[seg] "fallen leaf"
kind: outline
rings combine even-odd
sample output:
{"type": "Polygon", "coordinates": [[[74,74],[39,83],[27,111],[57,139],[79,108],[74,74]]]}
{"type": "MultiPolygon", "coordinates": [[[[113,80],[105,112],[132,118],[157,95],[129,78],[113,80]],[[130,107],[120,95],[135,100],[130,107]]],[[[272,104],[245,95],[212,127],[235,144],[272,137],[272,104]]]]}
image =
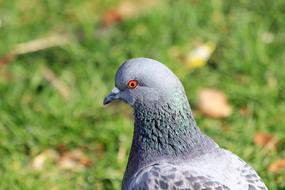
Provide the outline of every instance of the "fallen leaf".
{"type": "Polygon", "coordinates": [[[68,157],[61,157],[61,158],[58,163],[58,165],[60,169],[69,170],[74,170],[79,171],[84,169],[84,166],[83,166],[79,164],[75,160],[71,159],[68,157]]]}
{"type": "Polygon", "coordinates": [[[216,118],[222,118],[230,116],[232,112],[232,109],[227,100],[227,99],[224,94],[220,91],[216,89],[204,89],[200,91],[198,95],[198,107],[200,112],[205,115],[209,117],[216,118]]]}
{"type": "Polygon", "coordinates": [[[139,15],[146,10],[158,4],[158,0],[151,0],[139,1],[141,0],[136,1],[132,1],[128,0],[129,1],[124,1],[115,8],[112,9],[108,11],[103,15],[102,20],[104,26],[109,26],[115,23],[120,22],[126,19],[132,18],[138,15],[139,15]]]}
{"type": "Polygon", "coordinates": [[[285,169],[285,158],[284,158],[277,160],[269,165],[268,170],[269,171],[273,173],[276,173],[281,171],[285,169]]]}
{"type": "Polygon", "coordinates": [[[140,14],[147,9],[151,8],[152,7],[158,3],[158,0],[145,0],[143,1],[122,1],[124,2],[120,4],[117,9],[118,13],[122,15],[123,18],[131,18],[140,14]]]}
{"type": "Polygon", "coordinates": [[[198,68],[203,66],[206,65],[210,57],[214,51],[216,47],[216,44],[212,42],[208,42],[199,45],[188,53],[186,55],[184,59],[184,63],[188,66],[187,67],[192,69],[194,68],[198,68]]]}
{"type": "Polygon", "coordinates": [[[82,170],[86,167],[88,167],[92,165],[92,161],[82,152],[83,151],[79,149],[75,149],[68,152],[65,152],[60,158],[58,162],[58,166],[62,169],[82,170]]]}
{"type": "Polygon", "coordinates": [[[274,135],[266,133],[267,132],[257,132],[255,135],[254,139],[254,143],[259,146],[264,148],[271,149],[276,149],[276,148],[278,141],[276,137],[274,135]]]}
{"type": "Polygon", "coordinates": [[[102,20],[103,20],[104,27],[105,26],[107,27],[115,23],[122,21],[123,17],[122,19],[122,15],[121,15],[115,10],[111,10],[107,11],[104,15],[102,20]]]}

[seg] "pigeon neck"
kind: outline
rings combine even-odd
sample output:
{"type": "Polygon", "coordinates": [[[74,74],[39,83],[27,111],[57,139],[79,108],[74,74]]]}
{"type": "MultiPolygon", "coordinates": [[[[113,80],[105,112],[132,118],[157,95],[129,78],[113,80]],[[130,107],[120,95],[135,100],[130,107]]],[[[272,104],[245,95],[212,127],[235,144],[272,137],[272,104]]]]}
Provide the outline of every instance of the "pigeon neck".
{"type": "Polygon", "coordinates": [[[150,156],[169,156],[188,155],[200,149],[203,150],[203,146],[204,146],[207,139],[200,131],[197,127],[194,119],[191,112],[188,102],[179,106],[172,103],[168,103],[163,105],[152,104],[147,106],[142,104],[135,108],[135,124],[133,144],[136,151],[145,157],[150,156]]]}
{"type": "Polygon", "coordinates": [[[133,141],[127,170],[132,170],[127,173],[132,173],[148,164],[156,162],[165,159],[186,158],[202,154],[216,147],[216,144],[209,138],[201,133],[197,127],[193,117],[191,111],[187,98],[181,98],[181,95],[178,101],[169,101],[164,104],[137,104],[134,106],[135,112],[135,125],[133,141]]]}

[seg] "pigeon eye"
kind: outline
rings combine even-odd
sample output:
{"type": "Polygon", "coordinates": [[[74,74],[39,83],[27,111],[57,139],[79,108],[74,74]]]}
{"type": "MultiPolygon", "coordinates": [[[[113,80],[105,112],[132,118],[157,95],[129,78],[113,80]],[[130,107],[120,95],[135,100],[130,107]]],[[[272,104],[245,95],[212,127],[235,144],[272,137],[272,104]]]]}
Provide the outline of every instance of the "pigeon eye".
{"type": "Polygon", "coordinates": [[[135,89],[137,87],[138,83],[138,81],[136,80],[130,80],[128,83],[128,87],[131,89],[135,89]]]}

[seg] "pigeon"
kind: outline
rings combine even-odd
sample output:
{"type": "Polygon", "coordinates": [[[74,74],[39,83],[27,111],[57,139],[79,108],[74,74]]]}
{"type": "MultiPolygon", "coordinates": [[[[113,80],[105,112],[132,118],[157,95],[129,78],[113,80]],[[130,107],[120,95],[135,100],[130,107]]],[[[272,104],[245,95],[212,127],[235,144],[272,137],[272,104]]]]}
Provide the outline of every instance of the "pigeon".
{"type": "Polygon", "coordinates": [[[253,168],[233,153],[220,147],[209,137],[202,133],[197,126],[192,113],[183,85],[173,72],[163,64],[155,60],[147,58],[134,58],[128,60],[121,65],[118,70],[115,77],[115,86],[109,95],[105,97],[103,104],[108,104],[115,100],[122,100],[131,106],[134,111],[134,127],[133,138],[127,166],[123,179],[122,186],[122,190],[267,190],[266,186],[253,168]]]}

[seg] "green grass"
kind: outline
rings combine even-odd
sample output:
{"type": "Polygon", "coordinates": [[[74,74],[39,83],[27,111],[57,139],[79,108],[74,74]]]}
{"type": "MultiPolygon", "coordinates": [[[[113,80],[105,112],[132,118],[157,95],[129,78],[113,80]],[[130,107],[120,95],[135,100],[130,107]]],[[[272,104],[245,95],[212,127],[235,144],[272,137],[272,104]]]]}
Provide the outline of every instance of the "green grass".
{"type": "Polygon", "coordinates": [[[281,0],[248,1],[242,0],[236,1],[220,0],[204,1],[193,0],[163,1],[156,7],[148,9],[142,14],[104,29],[100,21],[102,14],[107,10],[118,5],[117,1],[83,0],[58,1],[44,0],[40,1],[32,0],[6,1],[0,0],[0,55],[5,55],[14,45],[46,36],[54,31],[64,31],[77,38],[72,44],[19,56],[8,64],[0,66],[0,189],[50,189],[54,190],[69,189],[119,189],[129,150],[133,128],[130,108],[123,104],[118,104],[107,107],[102,106],[103,98],[113,86],[113,77],[118,66],[125,60],[132,57],[150,57],[165,63],[178,74],[184,85],[193,109],[196,110],[198,90],[207,87],[214,87],[224,91],[234,109],[231,117],[216,120],[204,117],[197,111],[196,118],[201,129],[224,147],[234,152],[249,163],[257,170],[271,190],[285,189],[285,172],[274,174],[267,171],[268,165],[274,161],[285,156],[285,101],[285,9],[285,2],[281,0]],[[57,149],[59,145],[63,145],[69,150],[80,148],[90,157],[94,164],[82,171],[64,170],[51,163],[41,170],[34,170],[31,166],[32,159],[47,149],[57,149]],[[217,43],[217,48],[208,65],[192,71],[187,70],[180,60],[169,52],[175,47],[184,54],[193,48],[196,41],[217,43]],[[275,151],[258,148],[253,142],[255,131],[265,131],[276,135],[281,142],[275,151]],[[64,99],[59,93],[43,76],[44,67],[52,70],[70,89],[70,99],[64,99]],[[250,112],[246,115],[241,117],[239,109],[246,106],[250,112]],[[273,36],[272,41],[266,42],[263,37],[267,34],[273,36]],[[118,150],[126,150],[119,160],[118,150]],[[223,130],[223,126],[228,126],[230,130],[223,130]]]}

